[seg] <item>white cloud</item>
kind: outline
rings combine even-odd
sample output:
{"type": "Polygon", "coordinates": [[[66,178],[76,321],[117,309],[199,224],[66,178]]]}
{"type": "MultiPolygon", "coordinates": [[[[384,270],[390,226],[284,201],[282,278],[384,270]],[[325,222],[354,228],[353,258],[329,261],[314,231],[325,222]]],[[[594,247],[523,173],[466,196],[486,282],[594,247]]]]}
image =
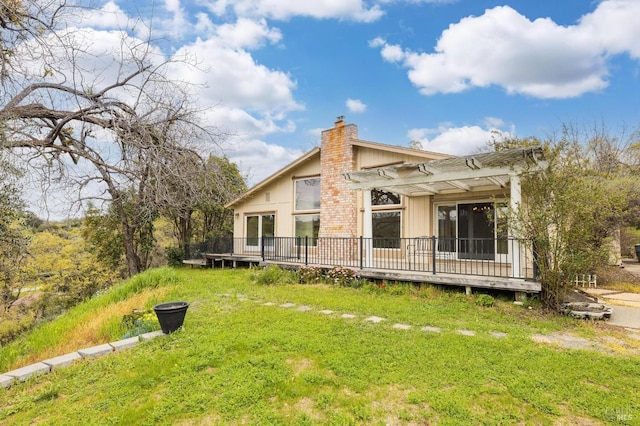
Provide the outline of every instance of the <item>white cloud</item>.
{"type": "Polygon", "coordinates": [[[486,10],[482,16],[464,18],[443,32],[432,53],[419,53],[391,44],[380,38],[374,39],[369,45],[380,49],[381,55],[385,61],[402,63],[408,70],[408,78],[425,95],[462,92],[473,87],[501,86],[509,93],[519,93],[541,98],[567,98],[604,89],[608,84],[607,55],[625,53],[640,60],[640,27],[636,22],[640,12],[640,2],[627,0],[604,0],[593,13],[584,16],[576,26],[561,26],[548,19],[529,20],[510,7],[504,6],[486,10]]]}
{"type": "Polygon", "coordinates": [[[296,16],[304,16],[319,19],[339,19],[363,22],[372,22],[378,20],[384,13],[378,5],[366,6],[362,0],[315,0],[311,1],[289,0],[213,0],[209,7],[211,11],[219,15],[224,15],[230,8],[237,16],[259,18],[263,17],[280,20],[286,20],[296,16]]]}
{"type": "Polygon", "coordinates": [[[254,49],[262,46],[265,40],[275,43],[281,40],[282,36],[281,32],[275,28],[269,28],[264,18],[257,21],[244,18],[239,18],[235,24],[226,24],[220,25],[217,29],[217,34],[223,43],[231,48],[239,49],[242,48],[254,49]]]}
{"type": "Polygon", "coordinates": [[[109,1],[103,5],[100,9],[93,9],[89,8],[85,9],[81,9],[82,13],[81,18],[82,26],[91,27],[98,29],[105,28],[122,28],[129,22],[129,18],[123,10],[113,1],[109,1]]]}
{"type": "Polygon", "coordinates": [[[584,16],[580,21],[578,26],[582,32],[593,35],[592,42],[597,43],[609,54],[615,54],[628,53],[633,59],[640,59],[640,26],[637,19],[640,15],[640,2],[636,0],[609,0],[601,2],[593,13],[584,16]]]}
{"type": "Polygon", "coordinates": [[[367,107],[368,106],[361,101],[356,99],[351,99],[349,98],[345,103],[349,111],[355,113],[362,113],[366,111],[367,107]]]}
{"type": "Polygon", "coordinates": [[[273,114],[303,109],[294,99],[293,94],[296,84],[287,74],[280,71],[272,70],[263,65],[256,63],[251,54],[243,49],[231,49],[218,39],[213,38],[208,40],[197,40],[193,43],[182,47],[176,53],[176,58],[185,55],[191,56],[195,55],[201,62],[198,69],[183,67],[176,67],[176,78],[205,86],[198,89],[197,96],[205,106],[221,105],[227,108],[236,108],[263,113],[273,114]],[[205,68],[207,72],[200,71],[205,68]]]}
{"type": "MultiPolygon", "coordinates": [[[[207,123],[214,125],[222,132],[232,136],[231,141],[238,137],[245,138],[254,138],[273,133],[278,133],[282,132],[289,133],[295,131],[296,127],[293,122],[284,118],[284,115],[257,114],[251,114],[243,109],[219,105],[207,111],[205,115],[207,123]]],[[[228,145],[230,141],[228,140],[224,146],[228,145]]]]}
{"type": "Polygon", "coordinates": [[[236,139],[225,152],[229,159],[237,164],[241,170],[247,174],[249,179],[249,186],[256,184],[300,157],[304,153],[299,150],[290,150],[278,145],[267,144],[263,141],[255,139],[236,139]]]}
{"type": "Polygon", "coordinates": [[[399,45],[393,45],[385,44],[381,50],[381,55],[385,61],[393,63],[400,62],[404,57],[404,53],[402,49],[399,45]]]}
{"type": "Polygon", "coordinates": [[[424,150],[456,155],[467,155],[486,149],[488,144],[492,139],[510,136],[512,133],[508,131],[499,129],[504,123],[499,119],[489,117],[485,119],[485,126],[469,126],[455,127],[450,123],[442,123],[436,129],[428,128],[418,128],[410,129],[407,134],[409,140],[420,142],[424,150]],[[500,126],[493,126],[489,123],[500,124],[500,126]]]}

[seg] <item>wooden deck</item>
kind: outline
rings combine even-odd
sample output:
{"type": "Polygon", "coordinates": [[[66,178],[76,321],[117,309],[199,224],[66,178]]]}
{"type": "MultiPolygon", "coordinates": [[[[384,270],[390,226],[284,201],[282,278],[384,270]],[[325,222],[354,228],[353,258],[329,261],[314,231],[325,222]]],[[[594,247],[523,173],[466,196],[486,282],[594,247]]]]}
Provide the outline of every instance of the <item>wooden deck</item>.
{"type": "MultiPolygon", "coordinates": [[[[467,274],[437,273],[408,270],[396,270],[369,268],[363,269],[357,269],[359,276],[370,279],[434,284],[439,285],[464,287],[468,293],[474,288],[492,289],[510,291],[518,293],[540,293],[541,285],[538,281],[514,278],[487,276],[467,274]]],[[[273,260],[263,261],[261,257],[253,255],[202,253],[202,259],[184,260],[184,264],[199,265],[205,267],[230,267],[234,268],[242,266],[265,266],[272,264],[291,269],[296,269],[301,266],[301,262],[296,262],[273,260]]],[[[327,264],[327,268],[332,267],[327,264]]]]}

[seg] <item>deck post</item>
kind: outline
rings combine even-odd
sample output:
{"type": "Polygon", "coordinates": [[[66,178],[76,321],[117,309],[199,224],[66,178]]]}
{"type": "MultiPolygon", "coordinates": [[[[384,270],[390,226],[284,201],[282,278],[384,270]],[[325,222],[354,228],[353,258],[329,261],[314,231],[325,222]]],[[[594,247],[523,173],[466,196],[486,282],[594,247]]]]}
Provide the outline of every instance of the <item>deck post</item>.
{"type": "Polygon", "coordinates": [[[365,255],[365,267],[371,267],[373,263],[373,235],[372,214],[371,191],[372,190],[368,189],[363,191],[363,204],[364,208],[363,227],[363,231],[364,243],[366,244],[365,255]]]}
{"type": "Polygon", "coordinates": [[[436,273],[436,256],[437,240],[436,235],[432,236],[432,272],[434,276],[436,273]]]}
{"type": "MultiPolygon", "coordinates": [[[[512,277],[517,278],[522,278],[521,261],[521,249],[519,237],[510,225],[509,229],[509,233],[513,240],[511,257],[512,259],[512,277]]],[[[516,175],[510,175],[510,207],[512,212],[516,212],[519,210],[521,203],[521,185],[520,176],[516,175]]]]}

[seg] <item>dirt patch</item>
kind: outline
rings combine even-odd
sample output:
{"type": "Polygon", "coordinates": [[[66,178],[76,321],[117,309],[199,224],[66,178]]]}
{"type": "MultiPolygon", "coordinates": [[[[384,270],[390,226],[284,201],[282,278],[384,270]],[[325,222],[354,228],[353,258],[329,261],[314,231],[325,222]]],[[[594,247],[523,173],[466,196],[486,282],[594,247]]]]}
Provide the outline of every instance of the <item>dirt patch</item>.
{"type": "Polygon", "coordinates": [[[627,335],[621,335],[617,337],[609,335],[604,335],[591,339],[581,337],[565,332],[555,332],[550,334],[535,334],[530,337],[536,342],[556,346],[563,348],[571,349],[594,350],[616,355],[640,355],[640,349],[634,338],[634,332],[627,335]]]}
{"type": "Polygon", "coordinates": [[[302,358],[300,359],[286,359],[286,363],[291,367],[294,378],[298,376],[303,372],[308,370],[312,368],[314,364],[313,360],[306,358],[302,358]]]}

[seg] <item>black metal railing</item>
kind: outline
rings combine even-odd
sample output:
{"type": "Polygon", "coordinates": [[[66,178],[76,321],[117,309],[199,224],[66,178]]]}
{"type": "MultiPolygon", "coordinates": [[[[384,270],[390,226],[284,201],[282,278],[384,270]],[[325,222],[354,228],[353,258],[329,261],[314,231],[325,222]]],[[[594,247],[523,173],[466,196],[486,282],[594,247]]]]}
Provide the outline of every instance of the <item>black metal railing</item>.
{"type": "Polygon", "coordinates": [[[535,261],[530,241],[512,238],[497,239],[485,238],[440,238],[432,236],[423,237],[386,239],[374,238],[342,238],[278,237],[246,238],[218,238],[199,244],[192,244],[189,248],[185,247],[185,258],[196,258],[215,254],[219,255],[226,254],[240,256],[255,256],[267,261],[305,265],[332,266],[340,266],[358,269],[372,269],[453,274],[531,279],[535,278],[535,261]]]}

